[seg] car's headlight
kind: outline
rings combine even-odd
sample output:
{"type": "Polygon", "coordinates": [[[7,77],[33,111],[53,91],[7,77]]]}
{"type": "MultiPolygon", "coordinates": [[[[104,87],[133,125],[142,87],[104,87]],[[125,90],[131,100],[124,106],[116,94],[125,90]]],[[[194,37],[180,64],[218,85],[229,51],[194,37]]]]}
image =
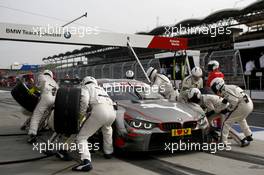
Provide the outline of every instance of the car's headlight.
{"type": "Polygon", "coordinates": [[[131,119],[133,120],[127,121],[128,125],[136,129],[141,129],[150,130],[154,128],[155,126],[155,124],[150,122],[145,121],[136,119],[131,119]]]}

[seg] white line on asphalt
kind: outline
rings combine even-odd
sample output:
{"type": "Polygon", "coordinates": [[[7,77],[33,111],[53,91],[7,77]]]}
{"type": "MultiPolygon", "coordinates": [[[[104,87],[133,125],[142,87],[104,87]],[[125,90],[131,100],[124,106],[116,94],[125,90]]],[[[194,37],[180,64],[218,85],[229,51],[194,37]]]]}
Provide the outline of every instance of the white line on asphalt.
{"type": "Polygon", "coordinates": [[[0,89],[0,93],[6,93],[11,91],[1,90],[0,89]]]}

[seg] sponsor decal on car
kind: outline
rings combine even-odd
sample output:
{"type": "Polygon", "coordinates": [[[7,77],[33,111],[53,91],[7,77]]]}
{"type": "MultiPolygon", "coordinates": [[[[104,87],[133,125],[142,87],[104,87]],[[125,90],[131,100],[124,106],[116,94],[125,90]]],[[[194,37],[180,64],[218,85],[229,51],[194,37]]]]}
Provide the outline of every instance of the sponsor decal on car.
{"type": "Polygon", "coordinates": [[[191,135],[192,130],[190,129],[192,128],[185,128],[181,129],[172,129],[172,132],[171,130],[172,137],[182,136],[191,135]]]}

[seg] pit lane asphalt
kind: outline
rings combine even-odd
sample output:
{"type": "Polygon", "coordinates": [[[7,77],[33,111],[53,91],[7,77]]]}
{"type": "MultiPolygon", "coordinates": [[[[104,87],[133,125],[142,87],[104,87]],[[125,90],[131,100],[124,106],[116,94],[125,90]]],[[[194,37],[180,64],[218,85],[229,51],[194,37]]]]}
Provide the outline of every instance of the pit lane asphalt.
{"type": "MultiPolygon", "coordinates": [[[[264,169],[263,163],[264,161],[264,151],[263,153],[264,142],[255,140],[250,147],[241,148],[234,144],[231,152],[219,152],[216,154],[212,154],[200,152],[179,152],[175,154],[158,153],[144,154],[125,154],[117,157],[111,160],[106,160],[102,158],[102,153],[98,152],[92,154],[94,170],[88,174],[91,174],[167,174],[239,174],[259,174],[263,175],[264,169]]],[[[59,160],[53,156],[41,160],[30,162],[4,165],[0,165],[0,170],[1,174],[85,174],[83,173],[73,173],[70,168],[76,165],[76,161],[64,162],[59,160]]],[[[0,92],[0,134],[24,134],[19,128],[26,118],[21,112],[21,109],[11,97],[9,92],[0,92]]],[[[44,156],[36,152],[32,151],[32,146],[26,143],[26,136],[21,135],[19,136],[10,136],[0,137],[0,162],[44,156]]],[[[253,113],[249,118],[250,125],[259,126],[263,126],[263,120],[261,120],[261,114],[257,114],[253,113]]]]}

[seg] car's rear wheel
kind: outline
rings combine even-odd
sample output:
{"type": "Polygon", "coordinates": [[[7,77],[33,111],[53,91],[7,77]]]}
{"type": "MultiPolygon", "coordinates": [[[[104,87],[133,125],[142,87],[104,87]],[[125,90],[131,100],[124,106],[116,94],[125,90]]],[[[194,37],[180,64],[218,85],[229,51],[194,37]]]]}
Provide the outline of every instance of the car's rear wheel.
{"type": "Polygon", "coordinates": [[[81,89],[77,88],[60,88],[57,93],[55,102],[54,119],[54,128],[57,133],[62,134],[76,134],[79,132],[80,128],[80,105],[81,89]]]}

